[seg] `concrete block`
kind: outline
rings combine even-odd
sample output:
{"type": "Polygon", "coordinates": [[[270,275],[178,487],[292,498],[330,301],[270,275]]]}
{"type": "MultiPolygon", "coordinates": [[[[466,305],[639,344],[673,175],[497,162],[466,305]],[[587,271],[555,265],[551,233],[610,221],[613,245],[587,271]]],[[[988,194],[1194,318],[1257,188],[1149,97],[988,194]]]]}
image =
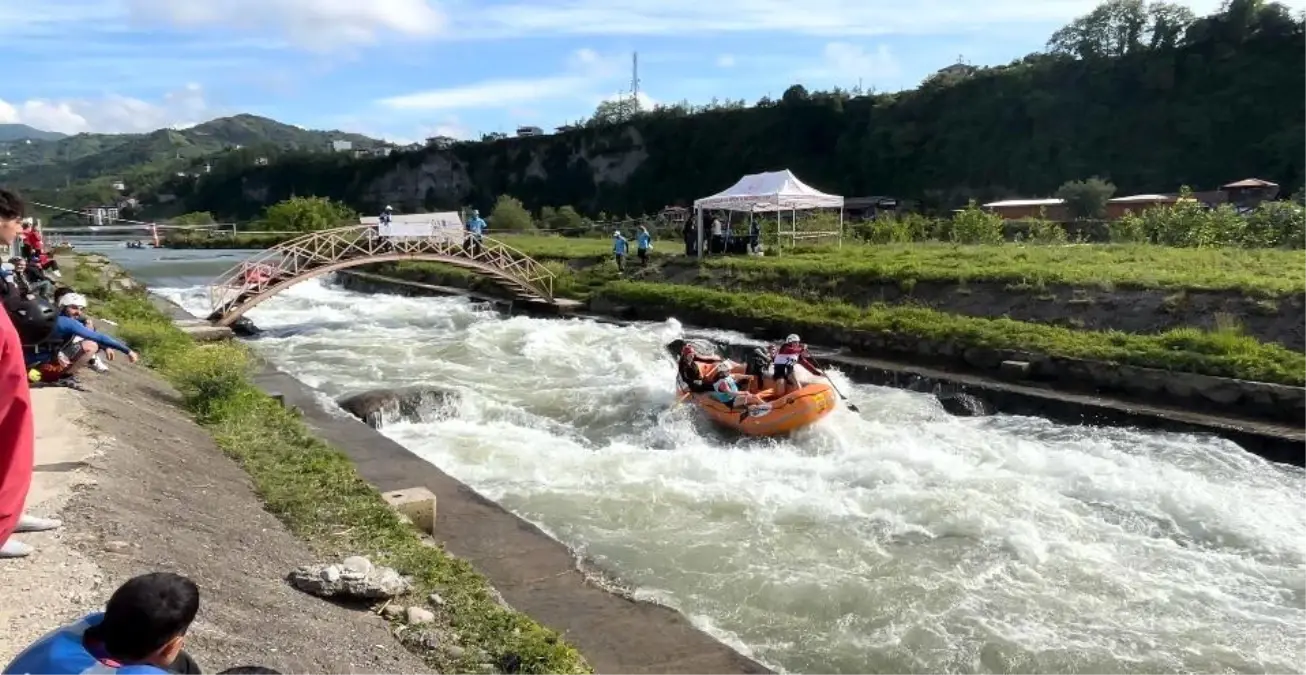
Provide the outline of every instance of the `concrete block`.
{"type": "Polygon", "coordinates": [[[406,489],[384,492],[383,497],[390,506],[413,523],[420,531],[426,534],[433,534],[437,512],[437,497],[427,489],[422,487],[415,487],[406,489]]]}
{"type": "Polygon", "coordinates": [[[178,328],[197,342],[214,342],[232,339],[235,337],[233,332],[230,328],[207,325],[189,325],[179,324],[178,328]]]}
{"type": "Polygon", "coordinates": [[[1011,379],[1023,379],[1027,378],[1030,372],[1030,363],[1023,361],[1006,360],[1001,362],[999,366],[999,372],[1004,378],[1011,379]]]}

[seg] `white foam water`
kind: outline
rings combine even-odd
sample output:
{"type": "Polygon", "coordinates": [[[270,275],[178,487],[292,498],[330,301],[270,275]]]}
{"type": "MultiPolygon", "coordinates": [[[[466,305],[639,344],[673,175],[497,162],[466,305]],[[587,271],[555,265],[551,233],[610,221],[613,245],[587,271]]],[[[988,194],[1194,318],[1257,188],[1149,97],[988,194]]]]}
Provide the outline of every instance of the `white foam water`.
{"type": "MultiPolygon", "coordinates": [[[[741,440],[709,428],[686,406],[673,408],[673,367],[662,346],[681,331],[675,322],[624,327],[585,320],[506,318],[460,299],[363,295],[308,281],[257,307],[249,317],[269,333],[251,344],[279,366],[331,397],[377,386],[442,385],[462,392],[457,411],[446,420],[388,425],[385,433],[487,496],[545,528],[650,597],[679,608],[702,626],[778,669],[810,672],[1300,672],[1306,614],[1306,512],[1301,507],[1306,478],[1299,469],[1266,463],[1224,440],[1202,436],[1066,425],[1026,417],[953,418],[927,395],[852,384],[836,372],[837,384],[862,408],[860,415],[842,410],[787,441],[741,440]]],[[[207,308],[201,288],[164,291],[197,313],[207,308]]]]}

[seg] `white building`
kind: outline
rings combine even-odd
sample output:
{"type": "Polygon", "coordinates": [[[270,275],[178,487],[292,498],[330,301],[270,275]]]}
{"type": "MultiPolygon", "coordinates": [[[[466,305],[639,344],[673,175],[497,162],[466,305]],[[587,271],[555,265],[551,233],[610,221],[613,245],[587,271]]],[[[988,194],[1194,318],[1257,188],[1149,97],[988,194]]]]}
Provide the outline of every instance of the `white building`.
{"type": "Polygon", "coordinates": [[[351,151],[353,148],[352,142],[345,140],[336,140],[331,143],[332,150],[338,152],[351,151]]]}

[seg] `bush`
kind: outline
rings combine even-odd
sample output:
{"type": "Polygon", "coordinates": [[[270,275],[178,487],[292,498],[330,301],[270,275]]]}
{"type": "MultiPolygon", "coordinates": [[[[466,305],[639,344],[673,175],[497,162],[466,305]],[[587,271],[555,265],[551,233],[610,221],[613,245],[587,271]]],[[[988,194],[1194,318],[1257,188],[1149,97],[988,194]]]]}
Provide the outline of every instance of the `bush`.
{"type": "Polygon", "coordinates": [[[1083,181],[1070,181],[1063,184],[1056,192],[1056,197],[1063,200],[1069,217],[1078,220],[1104,219],[1108,202],[1116,192],[1116,187],[1111,183],[1095,176],[1083,181]]]}
{"type": "Polygon", "coordinates": [[[549,207],[543,207],[540,219],[543,227],[551,231],[557,231],[566,232],[582,230],[586,229],[586,223],[583,217],[570,205],[565,205],[556,209],[549,207]]]}
{"type": "Polygon", "coordinates": [[[954,215],[949,230],[949,239],[955,243],[966,244],[1001,244],[1004,240],[1004,220],[996,214],[982,210],[977,206],[975,201],[971,200],[966,208],[954,215]]]}
{"type": "Polygon", "coordinates": [[[1058,245],[1067,243],[1068,237],[1065,228],[1062,224],[1041,217],[1027,221],[1027,239],[1029,243],[1049,245],[1058,245]]]}
{"type": "Polygon", "coordinates": [[[357,224],[359,217],[357,212],[342,204],[323,197],[293,197],[266,208],[263,220],[271,231],[285,231],[308,232],[339,227],[350,224],[357,224]]]}
{"type": "Polygon", "coordinates": [[[853,236],[874,244],[909,243],[928,240],[937,226],[933,220],[918,214],[910,213],[902,216],[892,215],[881,216],[869,221],[857,224],[853,229],[853,236]]]}
{"type": "Polygon", "coordinates": [[[209,211],[202,211],[200,212],[192,212],[180,215],[171,220],[171,224],[182,226],[201,225],[208,225],[216,223],[215,219],[209,211]]]}
{"type": "Polygon", "coordinates": [[[526,210],[521,201],[508,195],[501,195],[496,201],[489,218],[489,225],[496,231],[527,231],[535,229],[530,213],[526,210]]]}

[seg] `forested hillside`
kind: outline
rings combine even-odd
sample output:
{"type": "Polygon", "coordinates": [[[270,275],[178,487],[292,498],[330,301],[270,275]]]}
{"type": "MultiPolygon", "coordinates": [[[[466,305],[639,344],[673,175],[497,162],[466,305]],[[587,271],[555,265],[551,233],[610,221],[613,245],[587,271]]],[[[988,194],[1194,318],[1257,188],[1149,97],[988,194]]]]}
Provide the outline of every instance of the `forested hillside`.
{"type": "Polygon", "coordinates": [[[286,155],[261,168],[234,157],[204,178],[165,186],[191,210],[242,218],[293,194],[328,196],[368,211],[389,203],[408,210],[470,203],[487,208],[500,193],[516,195],[530,208],[569,204],[589,213],[634,214],[651,212],[726,188],[742,174],[787,167],[818,188],[850,196],[885,194],[918,201],[928,208],[952,208],[971,198],[1048,195],[1065,181],[1096,175],[1112,180],[1122,193],[1177,190],[1183,183],[1202,190],[1251,175],[1280,182],[1286,193],[1301,185],[1306,145],[1305,38],[1301,20],[1281,5],[1253,0],[1232,0],[1225,11],[1199,19],[1174,4],[1115,0],[1055,33],[1045,51],[997,68],[947,68],[910,92],[856,96],[841,91],[814,93],[794,84],[778,102],[765,100],[749,108],[693,110],[672,106],[554,136],[460,144],[449,150],[430,149],[367,161],[327,155],[286,155]]]}

